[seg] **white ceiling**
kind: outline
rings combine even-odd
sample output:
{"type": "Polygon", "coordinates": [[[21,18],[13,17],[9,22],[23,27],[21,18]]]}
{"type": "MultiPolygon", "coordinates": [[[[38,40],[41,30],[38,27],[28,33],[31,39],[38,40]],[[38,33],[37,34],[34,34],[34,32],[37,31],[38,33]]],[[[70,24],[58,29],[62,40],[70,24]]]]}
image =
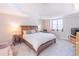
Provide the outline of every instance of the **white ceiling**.
{"type": "Polygon", "coordinates": [[[24,3],[11,4],[12,3],[8,4],[9,3],[3,4],[4,3],[0,4],[0,13],[4,13],[8,14],[21,16],[28,17],[39,18],[43,18],[41,19],[46,18],[52,18],[59,17],[70,14],[74,12],[74,4],[70,3],[28,3],[22,4],[24,3]]]}
{"type": "Polygon", "coordinates": [[[51,18],[52,17],[53,18],[60,17],[70,14],[74,12],[74,5],[73,4],[63,3],[52,3],[54,4],[50,4],[44,5],[44,3],[41,9],[41,15],[40,13],[41,17],[42,19],[43,17],[46,18],[51,18]]]}

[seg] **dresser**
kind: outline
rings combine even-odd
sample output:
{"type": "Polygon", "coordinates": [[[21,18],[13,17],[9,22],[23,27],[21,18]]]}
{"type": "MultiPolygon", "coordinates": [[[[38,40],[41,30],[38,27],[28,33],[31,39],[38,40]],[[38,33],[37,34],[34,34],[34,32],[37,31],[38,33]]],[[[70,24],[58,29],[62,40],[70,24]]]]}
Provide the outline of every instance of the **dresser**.
{"type": "Polygon", "coordinates": [[[77,41],[76,36],[72,35],[70,35],[69,39],[71,43],[74,43],[72,44],[76,45],[76,39],[77,41]]]}
{"type": "Polygon", "coordinates": [[[71,42],[75,45],[76,51],[76,56],[79,56],[79,32],[76,32],[76,36],[72,35],[71,34],[69,40],[70,38],[70,42],[71,42]]]}
{"type": "Polygon", "coordinates": [[[76,56],[79,56],[79,32],[77,32],[76,35],[76,56]]]}

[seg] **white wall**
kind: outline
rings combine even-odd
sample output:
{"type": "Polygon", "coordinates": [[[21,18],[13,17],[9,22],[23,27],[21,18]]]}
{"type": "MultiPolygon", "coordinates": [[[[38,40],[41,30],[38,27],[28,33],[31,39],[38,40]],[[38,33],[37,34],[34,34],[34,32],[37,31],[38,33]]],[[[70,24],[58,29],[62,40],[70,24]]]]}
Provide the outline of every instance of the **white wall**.
{"type": "Polygon", "coordinates": [[[24,18],[26,19],[20,24],[25,25],[37,25],[35,26],[39,25],[40,21],[39,19],[28,18],[24,18]]]}
{"type": "Polygon", "coordinates": [[[30,18],[24,18],[19,16],[15,16],[3,14],[0,14],[0,42],[8,40],[11,40],[12,39],[12,35],[10,30],[12,29],[11,24],[12,23],[14,23],[22,25],[37,25],[35,26],[39,25],[39,20],[30,18]]]}
{"type": "Polygon", "coordinates": [[[55,32],[53,33],[57,34],[58,38],[60,39],[64,39],[68,40],[68,36],[72,35],[71,34],[71,28],[79,28],[79,13],[74,13],[76,14],[69,15],[65,17],[63,17],[63,24],[64,28],[63,26],[63,32],[55,32]]]}
{"type": "Polygon", "coordinates": [[[11,38],[10,34],[9,29],[11,29],[9,23],[8,25],[8,20],[5,18],[6,17],[0,14],[0,42],[8,40],[12,40],[9,38],[11,38]]]}
{"type": "MultiPolygon", "coordinates": [[[[66,16],[62,18],[63,20],[63,32],[59,31],[58,32],[56,31],[52,31],[55,35],[56,33],[57,38],[61,39],[65,39],[68,40],[68,36],[71,35],[71,28],[79,28],[79,13],[74,13],[74,14],[66,16]]],[[[49,23],[50,19],[49,20],[47,19],[44,20],[48,21],[47,24],[51,23],[50,22],[49,23]]],[[[49,25],[47,26],[46,24],[46,28],[49,29],[50,26],[49,25]]],[[[43,27],[45,28],[45,26],[44,22],[42,25],[44,25],[43,27]]],[[[41,21],[42,21],[42,20],[41,19],[41,21]]]]}
{"type": "Polygon", "coordinates": [[[68,38],[68,37],[71,33],[71,28],[79,28],[79,13],[75,13],[75,14],[70,15],[63,18],[64,22],[64,29],[63,34],[64,34],[62,38],[68,38]]]}

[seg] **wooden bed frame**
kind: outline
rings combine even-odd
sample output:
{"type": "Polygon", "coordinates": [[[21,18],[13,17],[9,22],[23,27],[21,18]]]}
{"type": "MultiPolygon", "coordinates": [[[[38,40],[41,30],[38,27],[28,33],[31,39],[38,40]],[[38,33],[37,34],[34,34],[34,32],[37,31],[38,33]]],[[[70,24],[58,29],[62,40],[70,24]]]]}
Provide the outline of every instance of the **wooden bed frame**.
{"type": "MultiPolygon", "coordinates": [[[[23,42],[34,51],[37,55],[37,56],[44,50],[53,44],[56,43],[56,38],[55,38],[44,43],[40,45],[40,46],[37,51],[35,50],[31,44],[32,43],[30,43],[23,38],[23,42]]],[[[38,26],[28,26],[22,25],[21,27],[22,37],[23,35],[23,31],[26,30],[33,30],[31,29],[37,30],[38,28],[38,26]]]]}

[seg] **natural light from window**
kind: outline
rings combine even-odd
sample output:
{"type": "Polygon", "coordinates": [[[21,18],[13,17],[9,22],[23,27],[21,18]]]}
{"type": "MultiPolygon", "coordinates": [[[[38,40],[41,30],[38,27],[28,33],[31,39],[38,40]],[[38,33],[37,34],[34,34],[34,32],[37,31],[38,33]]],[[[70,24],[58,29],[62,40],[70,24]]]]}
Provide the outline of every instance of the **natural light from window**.
{"type": "Polygon", "coordinates": [[[62,31],[63,27],[63,20],[61,19],[57,19],[53,20],[50,20],[50,28],[55,31],[62,31]]]}

